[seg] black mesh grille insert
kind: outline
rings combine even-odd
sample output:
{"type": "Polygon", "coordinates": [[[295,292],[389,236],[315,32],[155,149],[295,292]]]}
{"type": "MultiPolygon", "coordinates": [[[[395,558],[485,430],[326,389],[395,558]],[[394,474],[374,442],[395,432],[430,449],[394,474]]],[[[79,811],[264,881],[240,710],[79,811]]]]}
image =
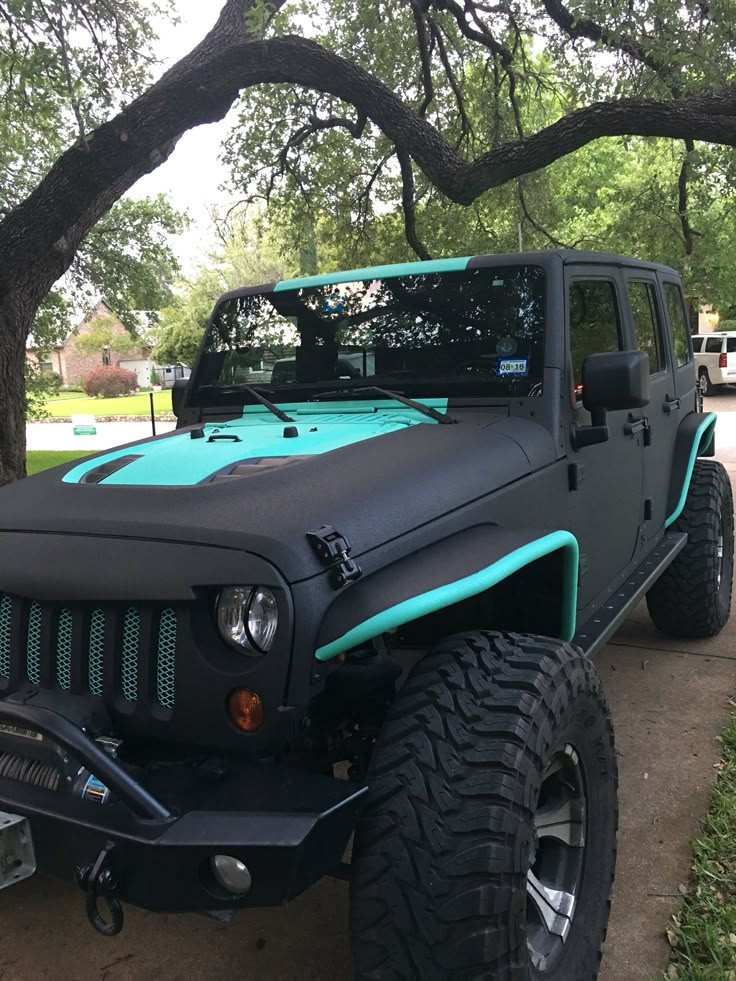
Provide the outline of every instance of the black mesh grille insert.
{"type": "Polygon", "coordinates": [[[44,604],[0,592],[0,691],[26,681],[43,688],[57,688],[79,694],[86,693],[112,701],[122,700],[132,706],[141,705],[168,711],[175,706],[177,637],[179,629],[179,612],[171,607],[129,604],[78,607],[70,604],[44,604]]]}

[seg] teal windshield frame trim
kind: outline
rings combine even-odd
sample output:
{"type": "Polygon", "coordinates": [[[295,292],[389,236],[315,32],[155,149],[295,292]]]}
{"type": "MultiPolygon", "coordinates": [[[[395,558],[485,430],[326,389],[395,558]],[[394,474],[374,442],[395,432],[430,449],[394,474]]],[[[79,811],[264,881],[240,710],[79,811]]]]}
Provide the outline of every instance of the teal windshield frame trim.
{"type": "Polygon", "coordinates": [[[569,532],[560,530],[546,535],[514,550],[484,569],[463,578],[425,592],[396,604],[360,623],[335,640],[317,649],[314,656],[321,661],[327,661],[341,653],[412,621],[484,592],[530,564],[556,551],[564,550],[562,611],[561,615],[561,638],[569,642],[574,635],[576,627],[576,610],[579,549],[577,539],[569,532]]]}
{"type": "Polygon", "coordinates": [[[678,519],[684,508],[696,459],[702,453],[708,450],[714,439],[717,414],[712,412],[707,414],[696,430],[681,493],[675,509],[669,517],[665,520],[664,527],[667,528],[678,519]]]}
{"type": "Polygon", "coordinates": [[[472,256],[392,264],[336,272],[329,274],[311,276],[279,281],[274,287],[274,292],[365,280],[381,279],[465,270],[472,256]]]}

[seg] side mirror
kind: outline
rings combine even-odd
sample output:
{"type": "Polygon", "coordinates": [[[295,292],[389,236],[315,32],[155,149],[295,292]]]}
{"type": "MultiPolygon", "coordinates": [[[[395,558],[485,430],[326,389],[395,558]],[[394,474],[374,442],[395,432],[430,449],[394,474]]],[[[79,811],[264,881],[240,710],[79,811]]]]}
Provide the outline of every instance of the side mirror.
{"type": "Polygon", "coordinates": [[[174,381],[172,389],[172,409],[175,416],[179,419],[184,409],[189,381],[190,380],[181,378],[174,381]]]}
{"type": "Polygon", "coordinates": [[[607,411],[641,408],[650,402],[650,384],[648,355],[641,351],[624,351],[588,355],[582,366],[583,405],[591,413],[592,425],[578,428],[573,431],[574,444],[576,449],[608,440],[607,411]]]}

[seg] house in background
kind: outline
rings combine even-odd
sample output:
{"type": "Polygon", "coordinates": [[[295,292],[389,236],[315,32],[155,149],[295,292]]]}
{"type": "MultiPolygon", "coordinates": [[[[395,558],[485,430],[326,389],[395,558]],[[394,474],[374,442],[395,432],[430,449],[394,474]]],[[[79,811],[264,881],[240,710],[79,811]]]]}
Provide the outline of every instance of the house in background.
{"type": "MultiPolygon", "coordinates": [[[[151,376],[154,366],[151,357],[151,348],[143,344],[130,348],[130,333],[107,302],[101,297],[77,328],[69,334],[62,344],[47,352],[43,352],[44,361],[39,361],[39,352],[30,338],[27,345],[26,356],[28,361],[38,365],[41,370],[58,373],[64,386],[77,386],[88,373],[101,365],[112,365],[132,371],[137,375],[139,388],[151,388],[151,376]],[[79,344],[80,337],[89,334],[103,319],[111,337],[111,343],[100,347],[99,351],[92,352],[82,349],[79,344]],[[121,337],[121,350],[116,350],[115,337],[121,337]]],[[[172,387],[175,378],[190,376],[190,370],[180,365],[156,367],[159,377],[159,383],[168,388],[172,387]]]]}

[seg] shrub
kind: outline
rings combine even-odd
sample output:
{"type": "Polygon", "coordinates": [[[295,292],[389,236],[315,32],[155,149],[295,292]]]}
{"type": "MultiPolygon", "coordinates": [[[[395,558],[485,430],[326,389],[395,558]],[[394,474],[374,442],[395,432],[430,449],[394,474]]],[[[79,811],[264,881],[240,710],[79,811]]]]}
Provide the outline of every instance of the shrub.
{"type": "Polygon", "coordinates": [[[26,362],[25,377],[26,390],[25,395],[27,416],[31,419],[42,419],[50,417],[46,405],[50,396],[58,394],[61,380],[59,375],[54,372],[41,371],[36,365],[26,362]]]}
{"type": "Polygon", "coordinates": [[[110,398],[129,394],[137,388],[138,384],[137,376],[134,372],[114,366],[99,366],[86,375],[83,381],[84,392],[91,397],[110,398]]]}

